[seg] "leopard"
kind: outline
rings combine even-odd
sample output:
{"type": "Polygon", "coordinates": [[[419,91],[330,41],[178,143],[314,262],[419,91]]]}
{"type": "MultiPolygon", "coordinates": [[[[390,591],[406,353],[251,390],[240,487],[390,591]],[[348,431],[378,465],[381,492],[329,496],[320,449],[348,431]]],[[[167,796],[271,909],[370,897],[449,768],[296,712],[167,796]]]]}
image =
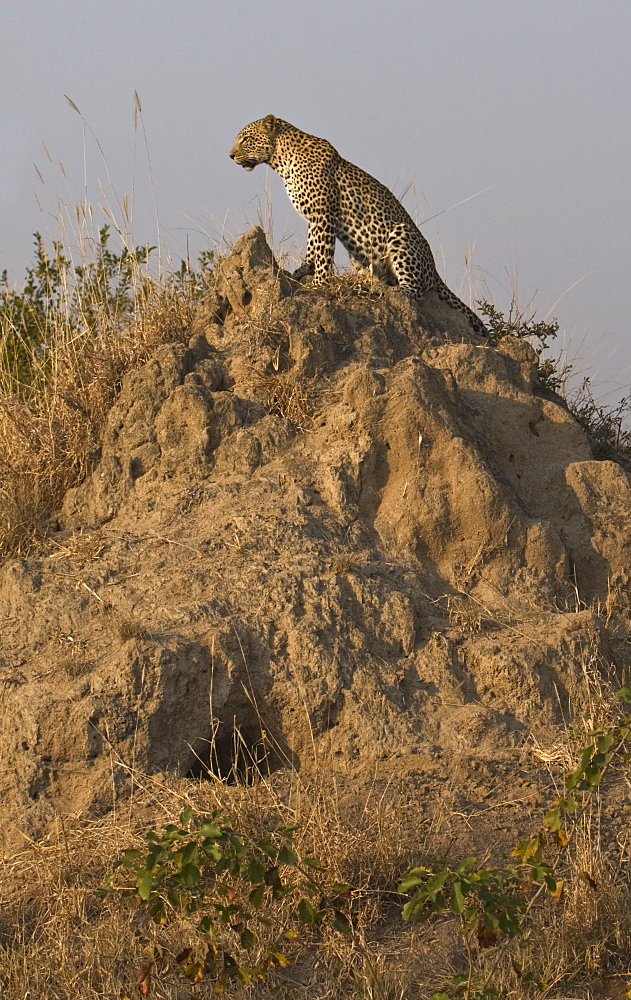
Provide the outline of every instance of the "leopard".
{"type": "Polygon", "coordinates": [[[304,261],[291,275],[297,282],[310,276],[313,287],[322,286],[332,275],[336,238],[344,246],[354,269],[366,269],[387,283],[395,285],[410,298],[419,299],[432,288],[441,300],[467,317],[476,334],[486,337],[488,331],[475,312],[451,291],[439,275],[430,246],[409,214],[389,188],[362,169],[343,158],[329,141],[303,132],[283,119],[270,115],[251,123],[240,131],[229,154],[233,161],[248,172],[265,162],[282,178],[291,203],[308,221],[307,249],[304,261]]]}

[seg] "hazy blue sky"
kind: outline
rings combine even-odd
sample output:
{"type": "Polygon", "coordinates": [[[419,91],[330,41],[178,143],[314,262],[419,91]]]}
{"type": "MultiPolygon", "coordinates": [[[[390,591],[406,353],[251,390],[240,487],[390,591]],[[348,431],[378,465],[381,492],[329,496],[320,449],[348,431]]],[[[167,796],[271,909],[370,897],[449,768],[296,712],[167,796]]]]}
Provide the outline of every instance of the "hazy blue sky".
{"type": "Polygon", "coordinates": [[[629,391],[631,380],[630,314],[631,0],[390,0],[386,3],[333,0],[24,0],[4,7],[0,36],[2,151],[0,159],[0,266],[19,278],[30,257],[34,230],[56,235],[59,203],[70,221],[87,190],[97,225],[108,220],[97,205],[108,204],[120,225],[116,199],[134,198],[134,241],[156,243],[155,196],[163,247],[176,259],[217,241],[230,241],[251,222],[272,220],[275,245],[299,256],[306,228],[289,204],[280,181],[266,166],[246,174],[226,155],[240,127],[270,112],[334,143],[340,153],[391,186],[422,225],[444,278],[469,302],[469,295],[489,297],[504,309],[515,292],[522,308],[532,299],[539,316],[557,315],[568,354],[612,402],[629,391]],[[142,130],[134,131],[134,90],[140,94],[154,184],[150,185],[142,130]],[[88,126],[64,100],[65,93],[75,102],[88,126]]]}

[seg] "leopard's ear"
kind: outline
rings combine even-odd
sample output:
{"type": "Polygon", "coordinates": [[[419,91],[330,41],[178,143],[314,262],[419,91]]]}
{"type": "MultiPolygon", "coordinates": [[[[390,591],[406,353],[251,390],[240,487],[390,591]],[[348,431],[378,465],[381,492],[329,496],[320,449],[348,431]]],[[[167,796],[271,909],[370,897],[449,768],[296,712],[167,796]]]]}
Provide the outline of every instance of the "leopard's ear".
{"type": "Polygon", "coordinates": [[[263,121],[263,123],[270,132],[272,132],[276,125],[277,119],[272,115],[267,115],[263,121]]]}

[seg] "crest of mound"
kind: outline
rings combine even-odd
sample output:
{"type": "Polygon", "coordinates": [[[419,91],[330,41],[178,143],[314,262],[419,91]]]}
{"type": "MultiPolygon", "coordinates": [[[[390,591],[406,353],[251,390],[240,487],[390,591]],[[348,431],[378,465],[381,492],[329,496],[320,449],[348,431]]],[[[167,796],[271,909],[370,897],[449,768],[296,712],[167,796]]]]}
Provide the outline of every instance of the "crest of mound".
{"type": "Polygon", "coordinates": [[[55,811],[101,812],[129,787],[132,775],[172,770],[198,777],[209,771],[226,777],[251,765],[308,767],[315,753],[342,771],[381,758],[439,747],[444,755],[511,752],[531,730],[550,727],[580,711],[586,672],[614,674],[625,666],[625,644],[598,611],[598,602],[625,601],[631,574],[631,491],[627,477],[616,463],[594,461],[582,430],[563,407],[535,393],[536,355],[525,342],[509,337],[490,349],[471,334],[467,322],[435,297],[415,304],[394,290],[342,279],[324,290],[298,286],[279,268],[260,228],[243,236],[217,270],[215,286],[200,306],[187,346],[163,345],[143,366],[128,373],[103,429],[100,458],[90,478],[66,496],[50,549],[36,558],[8,561],[0,571],[0,615],[5,621],[5,721],[1,745],[3,802],[29,837],[44,833],[55,811]]]}

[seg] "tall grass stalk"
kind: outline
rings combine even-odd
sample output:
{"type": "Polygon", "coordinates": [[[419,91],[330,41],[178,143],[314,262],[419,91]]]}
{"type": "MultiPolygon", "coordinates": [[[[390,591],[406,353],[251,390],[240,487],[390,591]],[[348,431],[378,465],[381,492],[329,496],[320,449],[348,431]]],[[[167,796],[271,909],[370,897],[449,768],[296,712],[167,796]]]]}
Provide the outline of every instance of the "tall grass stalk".
{"type": "MultiPolygon", "coordinates": [[[[194,306],[210,271],[211,255],[206,254],[196,271],[183,263],[179,270],[161,278],[152,277],[149,266],[154,247],[146,246],[112,248],[110,226],[105,224],[89,241],[83,232],[78,248],[56,240],[49,248],[40,234],[35,234],[35,257],[20,288],[11,286],[6,271],[0,277],[0,554],[23,552],[31,546],[42,523],[60,503],[66,490],[86,476],[95,461],[102,424],[119,388],[124,372],[147,357],[156,344],[187,339],[194,306]]],[[[84,220],[92,214],[81,206],[84,220]]]]}

